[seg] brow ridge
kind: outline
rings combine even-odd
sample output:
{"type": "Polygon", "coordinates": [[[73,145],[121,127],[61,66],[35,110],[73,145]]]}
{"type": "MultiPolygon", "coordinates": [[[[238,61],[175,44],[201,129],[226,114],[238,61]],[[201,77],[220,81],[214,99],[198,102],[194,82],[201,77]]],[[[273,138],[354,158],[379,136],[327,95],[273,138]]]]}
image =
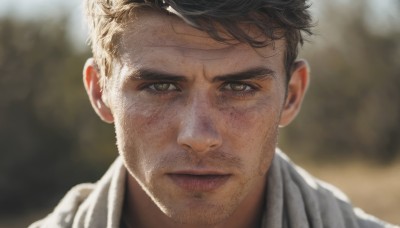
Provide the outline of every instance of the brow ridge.
{"type": "Polygon", "coordinates": [[[129,77],[133,80],[137,80],[154,81],[162,80],[167,81],[185,81],[187,80],[185,76],[168,73],[161,71],[153,69],[138,69],[131,73],[129,77]]]}
{"type": "MultiPolygon", "coordinates": [[[[261,80],[265,80],[272,77],[275,79],[276,75],[275,71],[265,67],[255,67],[257,68],[252,68],[238,72],[231,73],[222,75],[218,75],[212,78],[212,82],[225,81],[238,81],[254,79],[261,80]]],[[[129,77],[133,80],[157,81],[187,81],[187,77],[181,75],[173,74],[153,69],[138,69],[131,73],[129,77]]]]}

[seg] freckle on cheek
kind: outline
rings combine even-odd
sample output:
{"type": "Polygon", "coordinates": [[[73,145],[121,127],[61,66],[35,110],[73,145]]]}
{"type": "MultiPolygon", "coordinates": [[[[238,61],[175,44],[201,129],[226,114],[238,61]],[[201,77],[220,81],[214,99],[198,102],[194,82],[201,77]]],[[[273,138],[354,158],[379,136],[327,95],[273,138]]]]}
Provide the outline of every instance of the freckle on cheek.
{"type": "Polygon", "coordinates": [[[156,123],[159,119],[159,115],[152,113],[154,114],[151,114],[148,116],[143,117],[146,119],[146,126],[150,126],[156,123]]]}
{"type": "Polygon", "coordinates": [[[154,130],[155,127],[159,132],[163,132],[164,130],[162,129],[170,128],[172,124],[171,117],[172,115],[167,111],[163,109],[157,109],[147,112],[147,114],[142,116],[142,123],[143,123],[142,127],[142,131],[153,130],[154,130]]]}
{"type": "Polygon", "coordinates": [[[161,117],[162,118],[161,112],[157,108],[141,107],[136,107],[138,111],[135,111],[135,115],[134,113],[131,117],[133,122],[135,122],[140,125],[142,125],[139,127],[143,127],[145,128],[152,125],[157,124],[158,120],[159,122],[161,117]]]}
{"type": "Polygon", "coordinates": [[[233,108],[232,107],[229,113],[229,123],[234,125],[233,127],[240,129],[244,128],[249,127],[249,123],[253,123],[251,122],[254,121],[254,115],[252,110],[240,110],[233,108]]]}

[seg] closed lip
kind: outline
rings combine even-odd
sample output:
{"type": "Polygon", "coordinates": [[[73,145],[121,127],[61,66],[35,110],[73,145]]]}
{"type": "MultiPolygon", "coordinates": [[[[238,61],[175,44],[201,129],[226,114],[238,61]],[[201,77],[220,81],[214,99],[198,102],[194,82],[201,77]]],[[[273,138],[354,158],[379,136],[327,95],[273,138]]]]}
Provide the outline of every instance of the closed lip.
{"type": "Polygon", "coordinates": [[[181,175],[179,174],[186,175],[231,175],[228,173],[223,171],[210,169],[200,169],[196,170],[183,170],[173,171],[167,174],[177,175],[181,175]]]}
{"type": "Polygon", "coordinates": [[[175,184],[182,189],[186,191],[195,192],[208,192],[213,191],[219,188],[227,182],[231,178],[232,174],[224,172],[213,170],[181,170],[183,171],[178,171],[166,174],[172,181],[175,184]]]}

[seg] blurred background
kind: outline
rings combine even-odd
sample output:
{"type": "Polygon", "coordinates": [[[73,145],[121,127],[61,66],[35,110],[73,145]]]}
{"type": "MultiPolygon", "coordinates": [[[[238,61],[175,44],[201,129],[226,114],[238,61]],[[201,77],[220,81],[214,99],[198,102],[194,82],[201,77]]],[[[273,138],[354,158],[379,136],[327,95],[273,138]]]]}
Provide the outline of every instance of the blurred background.
{"type": "MultiPolygon", "coordinates": [[[[24,227],[49,213],[69,188],[81,182],[93,182],[98,180],[116,156],[115,138],[112,126],[102,123],[92,110],[82,85],[81,71],[86,58],[90,57],[90,51],[86,43],[86,31],[83,20],[80,0],[0,0],[0,227],[24,227]]],[[[354,204],[379,217],[396,224],[400,224],[400,2],[396,0],[311,0],[316,33],[301,50],[301,56],[309,61],[312,71],[312,81],[302,111],[293,124],[281,131],[280,147],[297,163],[309,170],[312,174],[336,185],[349,195],[354,204]]]]}

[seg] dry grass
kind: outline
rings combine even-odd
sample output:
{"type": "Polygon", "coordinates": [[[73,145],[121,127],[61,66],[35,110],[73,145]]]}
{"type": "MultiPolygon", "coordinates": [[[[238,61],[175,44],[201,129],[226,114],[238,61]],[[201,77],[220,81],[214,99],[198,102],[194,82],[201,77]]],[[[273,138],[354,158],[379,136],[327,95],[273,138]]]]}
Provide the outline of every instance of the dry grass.
{"type": "Polygon", "coordinates": [[[313,175],[336,186],[346,193],[355,206],[362,208],[366,212],[391,223],[396,224],[400,224],[400,161],[395,164],[387,167],[379,167],[363,163],[355,164],[351,164],[329,165],[319,166],[309,163],[302,164],[301,166],[307,170],[313,175]]]}

